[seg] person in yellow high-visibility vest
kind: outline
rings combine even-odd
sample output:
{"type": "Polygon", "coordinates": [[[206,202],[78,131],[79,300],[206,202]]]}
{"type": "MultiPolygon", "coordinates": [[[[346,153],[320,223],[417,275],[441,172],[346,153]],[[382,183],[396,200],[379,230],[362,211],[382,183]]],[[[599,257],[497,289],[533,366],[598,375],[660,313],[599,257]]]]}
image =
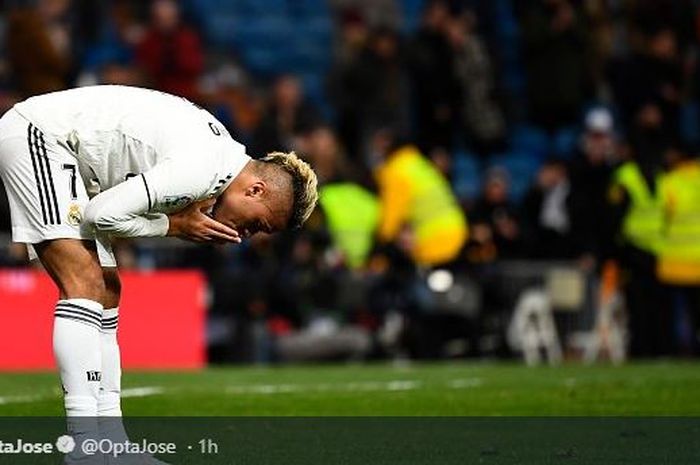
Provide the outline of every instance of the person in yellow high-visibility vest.
{"type": "MultiPolygon", "coordinates": [[[[667,151],[667,160],[671,168],[660,183],[660,194],[664,215],[664,223],[660,253],[657,269],[659,280],[671,290],[671,306],[680,301],[685,303],[691,321],[694,335],[700,321],[700,161],[690,156],[682,147],[667,151]]],[[[690,349],[697,352],[700,346],[697,336],[691,341],[686,341],[691,345],[690,349]]]]}
{"type": "Polygon", "coordinates": [[[376,172],[380,198],[380,217],[377,236],[381,242],[387,243],[395,240],[405,226],[410,227],[413,240],[410,254],[419,265],[431,267],[448,263],[456,259],[466,241],[468,235],[467,220],[447,180],[431,161],[424,157],[414,145],[403,144],[390,151],[388,155],[376,172]]]}
{"type": "Polygon", "coordinates": [[[656,191],[661,178],[658,174],[652,177],[644,175],[639,165],[633,161],[627,161],[616,170],[613,177],[613,186],[610,193],[611,198],[614,202],[619,195],[617,202],[626,204],[624,217],[622,221],[621,236],[626,243],[653,256],[658,253],[661,241],[662,213],[660,201],[656,191]]]}
{"type": "Polygon", "coordinates": [[[379,204],[375,195],[360,185],[352,182],[332,182],[322,186],[319,190],[319,201],[326,219],[327,227],[335,245],[343,255],[347,266],[352,269],[357,269],[363,267],[371,251],[379,217],[379,204]]]}
{"type": "Polygon", "coordinates": [[[642,162],[635,160],[627,160],[615,170],[608,196],[612,221],[611,229],[617,236],[615,257],[622,270],[622,285],[628,312],[628,325],[630,333],[630,351],[632,356],[641,357],[664,355],[670,351],[670,321],[668,312],[663,308],[663,290],[656,276],[656,263],[661,244],[661,234],[663,222],[661,203],[658,194],[661,172],[661,166],[650,160],[642,162]]]}

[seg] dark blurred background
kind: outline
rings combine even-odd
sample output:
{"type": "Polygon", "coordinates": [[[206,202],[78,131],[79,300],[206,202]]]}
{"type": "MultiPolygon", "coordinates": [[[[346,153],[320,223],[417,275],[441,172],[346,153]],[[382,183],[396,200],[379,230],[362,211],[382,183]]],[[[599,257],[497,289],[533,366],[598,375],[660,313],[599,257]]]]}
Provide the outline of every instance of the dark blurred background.
{"type": "MultiPolygon", "coordinates": [[[[700,179],[694,155],[700,136],[699,76],[700,14],[695,0],[252,0],[62,0],[6,1],[0,2],[0,110],[30,96],[76,86],[114,84],[145,86],[183,96],[209,109],[256,158],[272,150],[295,150],[315,167],[322,185],[320,206],[303,230],[274,236],[260,235],[237,247],[195,247],[179,241],[121,241],[116,248],[121,269],[198,268],[206,274],[210,291],[207,341],[211,363],[466,357],[511,357],[523,350],[527,359],[656,357],[697,355],[700,308],[700,179]]],[[[24,246],[10,243],[10,220],[6,198],[0,202],[0,266],[28,267],[24,246]]]]}

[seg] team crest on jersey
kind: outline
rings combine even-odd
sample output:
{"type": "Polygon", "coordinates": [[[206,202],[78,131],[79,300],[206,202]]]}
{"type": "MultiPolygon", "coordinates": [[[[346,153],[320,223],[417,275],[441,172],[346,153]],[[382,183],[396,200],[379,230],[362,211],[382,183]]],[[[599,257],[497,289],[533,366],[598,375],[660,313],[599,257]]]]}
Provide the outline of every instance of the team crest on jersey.
{"type": "Polygon", "coordinates": [[[69,224],[75,226],[79,226],[82,221],[82,213],[79,205],[75,204],[70,204],[67,216],[67,220],[69,224]]]}
{"type": "Polygon", "coordinates": [[[190,195],[180,195],[178,196],[167,196],[163,198],[162,204],[164,208],[168,209],[172,209],[174,210],[185,206],[190,203],[194,200],[194,196],[190,195]]]}

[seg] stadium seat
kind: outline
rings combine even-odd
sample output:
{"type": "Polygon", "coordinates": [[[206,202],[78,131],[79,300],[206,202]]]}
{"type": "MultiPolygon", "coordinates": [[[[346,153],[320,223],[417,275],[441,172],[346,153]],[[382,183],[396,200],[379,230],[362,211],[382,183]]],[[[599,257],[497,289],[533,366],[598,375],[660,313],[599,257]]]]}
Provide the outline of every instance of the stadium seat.
{"type": "Polygon", "coordinates": [[[504,87],[513,97],[522,100],[525,98],[526,80],[525,73],[515,67],[511,67],[511,70],[505,72],[502,78],[502,82],[504,87]]]}
{"type": "Polygon", "coordinates": [[[681,107],[680,129],[683,140],[688,142],[695,146],[697,146],[700,142],[700,106],[695,102],[688,102],[681,107]]]}
{"type": "Polygon", "coordinates": [[[552,144],[551,151],[554,156],[565,159],[570,159],[574,156],[579,136],[579,131],[576,127],[570,126],[572,127],[566,127],[556,132],[552,138],[552,144]]]}
{"type": "Polygon", "coordinates": [[[250,48],[242,51],[243,59],[247,67],[252,73],[266,76],[270,76],[279,73],[278,59],[278,55],[274,50],[262,48],[250,48]]]}
{"type": "Polygon", "coordinates": [[[454,155],[452,169],[453,187],[457,196],[462,200],[473,200],[477,198],[481,189],[481,168],[479,160],[472,154],[465,152],[459,152],[454,155]]]}
{"type": "Polygon", "coordinates": [[[333,22],[327,0],[237,0],[233,2],[225,0],[191,0],[192,7],[202,19],[207,35],[207,40],[216,46],[234,50],[251,74],[264,78],[286,72],[301,75],[311,99],[323,107],[325,98],[321,83],[331,62],[333,38],[333,22]]]}
{"type": "Polygon", "coordinates": [[[418,28],[420,22],[420,18],[425,2],[424,0],[402,0],[402,9],[405,21],[405,33],[410,33],[418,28]]]}
{"type": "Polygon", "coordinates": [[[283,16],[289,15],[295,2],[292,0],[266,0],[262,1],[258,0],[237,0],[234,2],[225,2],[226,4],[231,6],[239,15],[244,16],[250,19],[258,18],[262,16],[276,15],[283,16]]]}
{"type": "Polygon", "coordinates": [[[325,107],[327,102],[326,98],[325,79],[316,73],[308,73],[301,76],[305,97],[317,107],[321,107],[324,114],[331,109],[325,107]]]}
{"type": "Polygon", "coordinates": [[[231,32],[231,37],[235,43],[244,48],[249,47],[259,48],[260,47],[283,47],[291,41],[295,34],[295,28],[292,22],[286,18],[280,17],[267,17],[249,21],[239,21],[231,32]]]}
{"type": "Polygon", "coordinates": [[[229,44],[233,41],[234,35],[238,28],[240,21],[235,17],[231,15],[212,15],[207,18],[206,23],[207,34],[206,35],[207,40],[216,45],[220,46],[229,44]]]}
{"type": "MultiPolygon", "coordinates": [[[[295,35],[310,41],[327,41],[331,39],[333,35],[333,22],[330,17],[321,15],[322,16],[309,16],[293,24],[295,35]]],[[[330,46],[330,42],[325,44],[330,46]]]]}
{"type": "Polygon", "coordinates": [[[301,17],[328,15],[330,15],[329,6],[329,2],[326,0],[287,0],[290,4],[290,9],[292,14],[301,17]]]}
{"type": "Polygon", "coordinates": [[[520,152],[524,152],[534,157],[542,159],[548,155],[550,148],[550,142],[549,137],[545,131],[530,125],[521,124],[514,127],[511,133],[510,141],[512,150],[520,152]]]}

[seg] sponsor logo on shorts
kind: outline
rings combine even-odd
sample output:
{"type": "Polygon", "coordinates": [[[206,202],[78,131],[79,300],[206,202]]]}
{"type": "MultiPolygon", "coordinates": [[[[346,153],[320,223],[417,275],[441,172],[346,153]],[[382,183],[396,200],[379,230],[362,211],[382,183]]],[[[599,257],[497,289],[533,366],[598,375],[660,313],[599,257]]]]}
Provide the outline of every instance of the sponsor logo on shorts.
{"type": "Polygon", "coordinates": [[[87,381],[90,382],[97,382],[101,381],[101,372],[99,371],[87,371],[87,381]]]}

